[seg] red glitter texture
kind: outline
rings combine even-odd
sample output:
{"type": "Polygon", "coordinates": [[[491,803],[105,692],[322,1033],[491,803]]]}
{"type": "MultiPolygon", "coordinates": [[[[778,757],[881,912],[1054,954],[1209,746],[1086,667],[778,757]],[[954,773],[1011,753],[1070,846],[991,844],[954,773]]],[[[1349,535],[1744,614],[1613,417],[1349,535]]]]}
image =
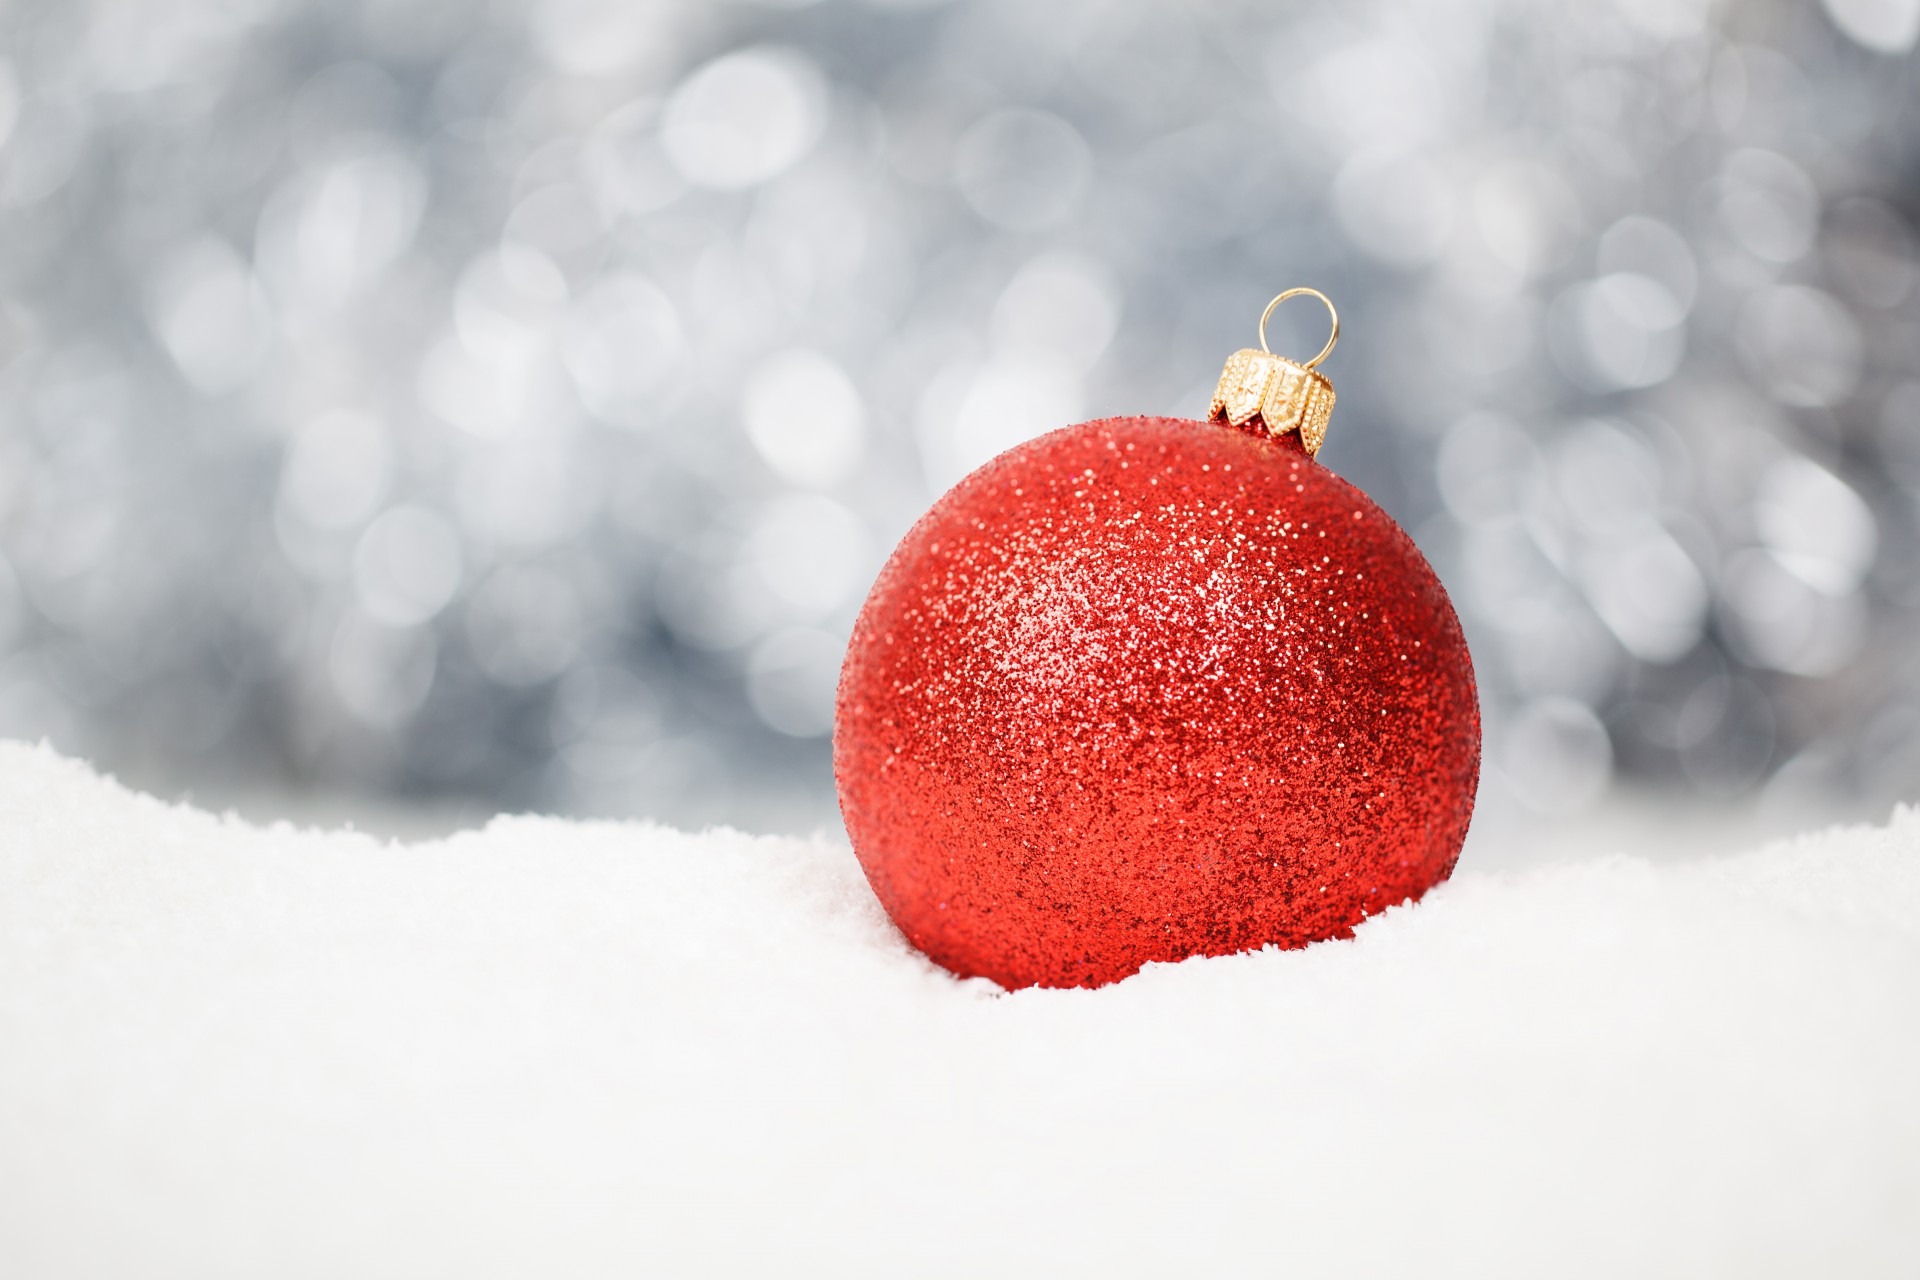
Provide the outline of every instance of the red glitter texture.
{"type": "Polygon", "coordinates": [[[1068,427],[1009,451],[960,482],[907,535],[880,574],[857,623],[838,689],[834,766],[847,831],[878,899],[911,942],[947,969],[1007,986],[1100,986],[1150,963],[1343,937],[1367,916],[1420,894],[1451,872],[1468,827],[1479,772],[1480,724],[1471,663],[1456,616],[1436,576],[1405,533],[1365,495],[1304,455],[1293,435],[1274,439],[1207,422],[1124,417],[1068,427]]]}

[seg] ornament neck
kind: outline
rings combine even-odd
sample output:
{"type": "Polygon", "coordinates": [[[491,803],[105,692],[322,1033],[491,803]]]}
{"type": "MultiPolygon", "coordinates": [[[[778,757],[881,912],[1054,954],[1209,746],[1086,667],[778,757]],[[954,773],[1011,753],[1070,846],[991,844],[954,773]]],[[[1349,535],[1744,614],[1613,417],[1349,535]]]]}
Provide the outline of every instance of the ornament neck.
{"type": "Polygon", "coordinates": [[[1297,430],[1277,434],[1269,430],[1264,421],[1257,417],[1241,423],[1235,423],[1215,414],[1210,420],[1214,425],[1259,439],[1269,447],[1283,452],[1311,458],[1312,454],[1305,448],[1297,430]]]}

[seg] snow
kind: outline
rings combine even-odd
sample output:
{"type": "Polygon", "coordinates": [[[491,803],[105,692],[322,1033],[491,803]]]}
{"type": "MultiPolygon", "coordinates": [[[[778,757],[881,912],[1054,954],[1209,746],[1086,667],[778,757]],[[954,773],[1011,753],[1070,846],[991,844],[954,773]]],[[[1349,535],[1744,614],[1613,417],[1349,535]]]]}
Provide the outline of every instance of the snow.
{"type": "Polygon", "coordinates": [[[44,749],[0,744],[0,1273],[34,1276],[1010,1275],[1912,1275],[1920,1227],[1920,812],[1721,858],[1603,857],[1516,873],[1462,872],[1418,906],[1389,911],[1347,942],[1159,967],[1101,992],[1004,992],[934,970],[892,933],[842,843],[516,818],[429,844],[244,824],[135,795],[44,749]]]}

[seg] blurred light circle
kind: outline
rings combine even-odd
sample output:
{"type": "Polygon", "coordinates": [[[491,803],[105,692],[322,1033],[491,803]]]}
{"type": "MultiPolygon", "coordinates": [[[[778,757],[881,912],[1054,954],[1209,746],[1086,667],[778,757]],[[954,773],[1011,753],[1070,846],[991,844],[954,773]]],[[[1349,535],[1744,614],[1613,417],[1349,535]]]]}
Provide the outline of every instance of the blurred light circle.
{"type": "Polygon", "coordinates": [[[827,486],[847,477],[859,464],[863,455],[867,412],[858,390],[839,365],[814,350],[795,348],[774,354],[760,364],[748,378],[741,406],[748,437],[767,465],[784,480],[798,485],[827,486]]]}
{"type": "Polygon", "coordinates": [[[1689,782],[1709,795],[1728,796],[1747,790],[1765,775],[1776,741],[1776,721],[1765,691],[1750,679],[1717,676],[1703,682],[1683,702],[1680,715],[1680,764],[1689,782]]]}
{"type": "Polygon", "coordinates": [[[1652,528],[1632,538],[1593,543],[1582,558],[1580,578],[1583,591],[1601,620],[1630,653],[1645,662],[1669,663],[1688,653],[1701,637],[1711,602],[1704,576],[1686,553],[1666,531],[1652,528]]]}
{"type": "Polygon", "coordinates": [[[569,765],[593,773],[596,767],[609,762],[605,754],[592,749],[607,746],[639,748],[659,738],[663,720],[661,697],[647,681],[624,667],[603,663],[573,665],[559,681],[551,707],[550,729],[554,742],[565,750],[569,765]],[[570,748],[578,746],[588,750],[577,759],[570,748]]]}
{"type": "Polygon", "coordinates": [[[12,101],[13,124],[4,148],[0,148],[0,209],[30,207],[58,193],[73,175],[90,141],[91,123],[86,114],[87,99],[79,94],[29,95],[20,91],[16,78],[12,101]]]}
{"type": "Polygon", "coordinates": [[[274,337],[274,318],[246,263],[224,242],[209,236],[176,251],[156,272],[149,289],[149,314],[154,330],[188,382],[205,395],[214,396],[234,390],[249,378],[264,358],[274,337]]]}
{"type": "Polygon", "coordinates": [[[600,206],[586,186],[570,182],[561,182],[543,186],[531,192],[515,207],[501,233],[507,241],[533,247],[550,254],[567,254],[591,246],[607,232],[608,223],[600,206]]]}
{"type": "Polygon", "coordinates": [[[886,232],[876,233],[866,185],[821,174],[792,182],[758,200],[740,242],[743,249],[765,275],[766,284],[784,310],[794,314],[810,314],[827,297],[859,296],[872,286],[866,281],[876,264],[868,259],[867,247],[876,240],[886,245],[886,232]]]}
{"type": "Polygon", "coordinates": [[[1567,813],[1587,808],[1604,793],[1612,773],[1612,748],[1607,730],[1590,708],[1578,701],[1562,697],[1543,697],[1522,705],[1502,736],[1501,766],[1524,806],[1543,813],[1567,813]]]}
{"type": "Polygon", "coordinates": [[[813,64],[795,52],[771,46],[725,54],[697,70],[673,92],[662,127],[662,140],[670,160],[692,184],[721,189],[741,189],[757,185],[792,167],[812,150],[826,125],[828,89],[813,64]]]}
{"type": "Polygon", "coordinates": [[[1463,541],[1464,579],[1477,613],[1502,630],[1523,630],[1551,616],[1561,616],[1578,610],[1579,605],[1556,567],[1521,522],[1509,521],[1470,526],[1463,541]]]}
{"type": "Polygon", "coordinates": [[[1356,246],[1384,263],[1412,268],[1434,261],[1448,242],[1454,222],[1455,189],[1437,162],[1423,152],[1375,150],[1356,155],[1341,167],[1332,188],[1333,209],[1343,230],[1356,246]]]}
{"type": "Polygon", "coordinates": [[[340,410],[321,414],[304,425],[293,438],[283,465],[279,500],[288,514],[315,529],[342,529],[355,527],[373,514],[386,494],[393,466],[392,450],[385,427],[378,420],[362,413],[340,410]]]}
{"type": "Polygon", "coordinates": [[[496,682],[512,687],[532,686],[563,673],[579,652],[583,620],[578,595],[568,583],[551,572],[532,567],[509,567],[492,574],[474,593],[466,605],[466,628],[471,650],[481,669],[496,682]]]}
{"type": "Polygon", "coordinates": [[[1442,499],[1455,518],[1471,526],[1510,520],[1521,513],[1527,492],[1539,468],[1538,455],[1530,436],[1513,420],[1489,413],[1475,413],[1452,425],[1442,439],[1436,465],[1436,476],[1442,499]]]}
{"type": "Polygon", "coordinates": [[[1563,370],[1584,389],[1601,392],[1654,386],[1668,379],[1678,368],[1686,347],[1685,308],[1663,285],[1643,275],[1617,272],[1566,290],[1555,300],[1548,318],[1549,346],[1563,370]]]}
{"type": "Polygon", "coordinates": [[[1861,196],[1839,202],[1828,214],[1825,257],[1850,294],[1866,304],[1883,309],[1895,308],[1909,296],[1916,277],[1916,246],[1913,231],[1899,211],[1882,201],[1861,196]]]}
{"type": "MultiPolygon", "coordinates": [[[[592,783],[617,788],[624,797],[632,798],[632,792],[653,756],[653,747],[659,735],[655,734],[641,739],[584,737],[564,743],[559,756],[570,772],[592,783]]],[[[586,803],[595,808],[598,797],[590,789],[586,803]]],[[[643,807],[634,811],[639,814],[647,813],[643,807]]]]}
{"type": "Polygon", "coordinates": [[[492,440],[507,437],[548,408],[551,390],[544,352],[533,346],[514,351],[503,350],[481,358],[455,338],[446,338],[429,347],[417,367],[416,388],[420,402],[446,422],[477,438],[492,440]]]}
{"type": "Polygon", "coordinates": [[[1604,277],[1623,272],[1657,282],[1671,297],[1683,314],[1692,308],[1697,292],[1698,270],[1694,254],[1680,234],[1663,221],[1636,215],[1617,220],[1600,238],[1596,248],[1597,275],[1604,277]]]}
{"type": "Polygon", "coordinates": [[[1497,260],[1525,278],[1561,264],[1572,251],[1583,215],[1577,199],[1560,177],[1545,166],[1523,161],[1510,161],[1492,167],[1473,184],[1471,212],[1482,239],[1497,260]]]}
{"type": "Polygon", "coordinates": [[[678,41],[669,39],[678,14],[672,0],[651,0],[639,4],[624,0],[544,0],[526,8],[535,41],[552,64],[572,74],[594,76],[610,75],[631,68],[655,48],[670,47],[678,41]]]}
{"type": "MultiPolygon", "coordinates": [[[[1501,271],[1484,271],[1468,282],[1457,284],[1451,272],[1448,284],[1428,295],[1415,309],[1423,361],[1431,368],[1448,370],[1440,382],[1453,387],[1495,384],[1522,370],[1537,369],[1540,359],[1540,320],[1543,307],[1517,276],[1501,271]]],[[[1297,356],[1305,343],[1319,341],[1303,337],[1287,345],[1297,356]]],[[[1304,335],[1306,327],[1303,316],[1290,323],[1299,325],[1295,332],[1304,335]]]]}
{"type": "Polygon", "coordinates": [[[424,702],[433,682],[437,664],[437,650],[431,632],[423,628],[391,626],[352,612],[336,627],[327,658],[327,671],[340,702],[358,719],[374,726],[393,728],[406,723],[424,702]]]}
{"type": "Polygon", "coordinates": [[[1549,598],[1524,625],[1502,629],[1504,655],[1510,670],[1511,688],[1518,696],[1567,697],[1589,705],[1611,696],[1618,684],[1625,655],[1614,636],[1570,586],[1560,581],[1549,598]]]}
{"type": "Polygon", "coordinates": [[[749,702],[760,719],[778,732],[795,737],[824,737],[833,731],[835,687],[845,646],[844,641],[814,628],[790,628],[769,635],[754,648],[747,669],[749,702]]]}
{"type": "Polygon", "coordinates": [[[953,178],[959,192],[981,217],[993,224],[1011,231],[1037,231],[1062,224],[1078,210],[1092,178],[1094,157],[1078,130],[1058,116],[1034,109],[1015,108],[997,111],[980,120],[961,137],[955,148],[953,178]]]}
{"type": "Polygon", "coordinates": [[[482,358],[525,359],[545,349],[547,327],[568,301],[570,290],[565,276],[547,255],[524,243],[505,243],[495,252],[480,254],[467,265],[454,289],[452,311],[455,330],[461,342],[475,355],[482,358]]]}
{"type": "Polygon", "coordinates": [[[578,532],[593,515],[601,498],[594,472],[580,463],[561,432],[536,427],[509,441],[476,451],[461,467],[454,487],[461,528],[474,538],[497,546],[528,550],[556,544],[578,532]]]}
{"type": "Polygon", "coordinates": [[[292,92],[285,121],[278,123],[295,155],[303,157],[323,156],[340,148],[355,148],[365,140],[403,129],[401,88],[389,70],[371,61],[328,51],[318,54],[319,68],[316,72],[310,62],[288,70],[292,92]]]}
{"type": "Polygon", "coordinates": [[[415,164],[389,149],[378,149],[311,167],[284,182],[269,196],[258,221],[255,256],[261,273],[277,298],[290,305],[329,311],[376,281],[412,244],[426,197],[425,179],[415,164]]]}
{"type": "Polygon", "coordinates": [[[576,804],[591,812],[652,819],[683,805],[678,811],[721,816],[736,812],[741,795],[730,788],[726,741],[664,732],[648,743],[603,742],[590,739],[572,744],[563,756],[578,786],[570,788],[576,804]]]}
{"type": "Polygon", "coordinates": [[[1878,53],[1898,55],[1912,51],[1920,40],[1920,0],[1823,0],[1824,8],[1839,29],[1857,43],[1878,53]]]}
{"type": "Polygon", "coordinates": [[[1862,335],[1849,313],[1829,295],[1810,286],[1782,285],[1761,290],[1748,301],[1739,318],[1738,335],[1740,350],[1752,375],[1777,401],[1799,407],[1830,407],[1846,399],[1858,385],[1864,359],[1862,335]]]}
{"type": "Polygon", "coordinates": [[[1031,259],[1021,267],[997,300],[990,321],[990,337],[995,350],[1010,355],[1047,354],[1081,372],[1089,371],[1109,347],[1119,321],[1119,289],[1105,266],[1086,255],[1071,251],[1052,251],[1031,259]]]}
{"type": "MultiPolygon", "coordinates": [[[[937,488],[944,489],[1004,451],[1041,434],[1080,421],[1085,414],[1084,385],[1072,365],[1044,359],[1000,358],[987,363],[968,378],[957,404],[951,406],[944,430],[934,429],[927,463],[937,488]]],[[[940,392],[930,389],[929,399],[937,398],[940,392]]]]}
{"type": "Polygon", "coordinates": [[[595,416],[614,425],[635,428],[650,426],[679,404],[689,379],[687,345],[679,314],[672,301],[650,278],[628,271],[610,276],[591,287],[568,311],[559,332],[560,355],[582,405],[595,416]]]}
{"type": "Polygon", "coordinates": [[[1762,476],[1754,502],[1755,529],[1782,565],[1817,589],[1835,595],[1851,592],[1862,582],[1873,563],[1879,537],[1872,512],[1857,492],[1833,473],[1806,458],[1795,455],[1773,463],[1762,476]]]}
{"type": "Polygon", "coordinates": [[[1714,0],[1613,0],[1614,8],[1634,27],[1646,35],[1660,40],[1673,41],[1699,35],[1706,23],[1714,0]]]}
{"type": "Polygon", "coordinates": [[[595,127],[584,143],[579,162],[582,179],[606,214],[620,213],[641,214],[664,208],[683,196],[688,183],[670,161],[653,127],[659,110],[652,99],[642,99],[615,109],[595,127]]]}
{"type": "Polygon", "coordinates": [[[1719,179],[1719,216],[1734,239],[1750,252],[1766,261],[1783,264],[1799,260],[1812,244],[1821,210],[1818,193],[1807,173],[1785,157],[1770,151],[1750,148],[1735,152],[1723,165],[1719,179]]]}
{"type": "Polygon", "coordinates": [[[26,508],[25,535],[12,544],[24,580],[42,611],[53,614],[51,588],[58,584],[85,587],[87,578],[103,585],[114,564],[114,553],[121,548],[128,514],[120,505],[103,497],[68,491],[61,501],[33,503],[26,508]]]}
{"type": "Polygon", "coordinates": [[[1644,534],[1657,520],[1663,476],[1660,462],[1640,439],[1609,420],[1590,420],[1571,430],[1554,448],[1553,467],[1559,504],[1581,533],[1598,540],[1644,534]]]}
{"type": "Polygon", "coordinates": [[[758,513],[743,549],[753,572],[745,586],[776,604],[779,612],[798,622],[821,619],[853,601],[865,587],[872,569],[873,545],[865,525],[852,510],[824,496],[794,493],[769,503],[758,513]]]}
{"type": "Polygon", "coordinates": [[[1866,608],[1857,593],[1836,596],[1815,588],[1766,551],[1751,549],[1736,554],[1725,570],[1721,592],[1731,613],[1732,635],[1740,654],[1752,664],[1796,675],[1814,677],[1834,675],[1859,653],[1866,634],[1866,608]]]}
{"type": "MultiPolygon", "coordinates": [[[[350,579],[354,542],[340,539],[340,530],[325,529],[306,523],[286,500],[275,503],[272,530],[281,559],[300,576],[314,583],[336,584],[350,579]]],[[[278,619],[291,625],[294,613],[308,609],[306,602],[276,601],[278,619]]],[[[284,594],[289,584],[280,584],[279,593],[284,594]]]]}
{"type": "Polygon", "coordinates": [[[728,235],[707,246],[691,264],[691,271],[682,275],[675,294],[690,333],[698,335],[701,350],[737,352],[766,350],[790,335],[790,322],[765,264],[748,251],[740,241],[728,235]]]}
{"type": "Polygon", "coordinates": [[[258,15],[241,7],[206,9],[158,8],[140,11],[109,8],[92,13],[83,47],[94,82],[120,93],[136,93],[197,80],[218,82],[224,79],[233,48],[258,15]]]}
{"type": "Polygon", "coordinates": [[[1723,721],[1730,702],[1733,682],[1716,662],[1708,667],[1708,674],[1698,680],[1682,695],[1678,689],[1665,690],[1666,696],[1655,702],[1644,703],[1637,709],[1636,723],[1645,730],[1650,741],[1670,749],[1683,750],[1708,740],[1723,721]]]}
{"type": "Polygon", "coordinates": [[[1341,155],[1374,146],[1422,144],[1442,137],[1458,124],[1457,111],[1465,95],[1463,86],[1451,82],[1451,58],[1417,39],[1382,35],[1348,40],[1304,65],[1299,27],[1290,22],[1280,24],[1266,54],[1268,84],[1279,103],[1313,134],[1329,139],[1341,155]]]}
{"type": "Polygon", "coordinates": [[[456,535],[446,522],[431,512],[416,506],[403,506],[389,510],[366,529],[355,548],[353,578],[356,595],[369,618],[392,627],[410,627],[433,617],[452,599],[461,578],[461,551],[456,535]]]}

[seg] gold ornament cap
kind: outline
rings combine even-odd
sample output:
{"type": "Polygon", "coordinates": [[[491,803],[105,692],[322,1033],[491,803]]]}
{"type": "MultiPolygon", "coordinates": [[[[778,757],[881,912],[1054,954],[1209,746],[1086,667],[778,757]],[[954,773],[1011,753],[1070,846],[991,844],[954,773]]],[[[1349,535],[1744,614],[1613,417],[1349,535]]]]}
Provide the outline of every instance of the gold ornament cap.
{"type": "Polygon", "coordinates": [[[1256,421],[1275,437],[1297,430],[1304,450],[1311,458],[1324,441],[1335,398],[1333,384],[1316,368],[1333,350],[1339,338],[1339,316],[1331,301],[1317,289],[1298,287],[1286,290],[1271,300],[1262,314],[1258,329],[1260,350],[1242,349],[1227,360],[1210,406],[1209,417],[1240,427],[1256,421]],[[1318,354],[1303,364],[1277,355],[1269,349],[1266,336],[1267,321],[1280,304],[1299,295],[1318,299],[1326,308],[1332,321],[1329,339],[1318,354]]]}

